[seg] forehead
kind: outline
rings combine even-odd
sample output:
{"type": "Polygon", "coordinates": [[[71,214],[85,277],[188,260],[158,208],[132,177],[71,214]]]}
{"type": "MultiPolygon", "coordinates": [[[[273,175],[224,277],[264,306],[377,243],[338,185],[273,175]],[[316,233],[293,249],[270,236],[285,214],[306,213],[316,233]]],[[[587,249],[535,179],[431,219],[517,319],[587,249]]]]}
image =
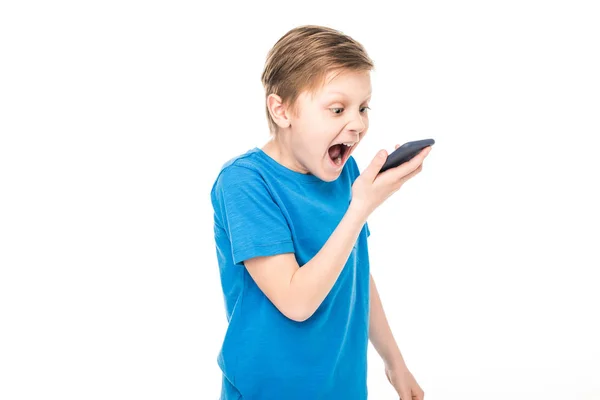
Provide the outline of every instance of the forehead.
{"type": "Polygon", "coordinates": [[[369,71],[358,72],[350,71],[346,71],[332,76],[332,73],[328,74],[324,84],[316,93],[316,97],[323,99],[334,98],[340,97],[344,98],[364,100],[370,98],[372,91],[370,75],[369,71]]]}
{"type": "Polygon", "coordinates": [[[366,93],[362,96],[356,96],[352,93],[350,93],[339,91],[327,91],[320,96],[326,99],[331,98],[343,97],[341,98],[349,98],[351,99],[355,97],[358,98],[365,100],[363,99],[369,99],[371,96],[371,91],[370,91],[366,93]]]}

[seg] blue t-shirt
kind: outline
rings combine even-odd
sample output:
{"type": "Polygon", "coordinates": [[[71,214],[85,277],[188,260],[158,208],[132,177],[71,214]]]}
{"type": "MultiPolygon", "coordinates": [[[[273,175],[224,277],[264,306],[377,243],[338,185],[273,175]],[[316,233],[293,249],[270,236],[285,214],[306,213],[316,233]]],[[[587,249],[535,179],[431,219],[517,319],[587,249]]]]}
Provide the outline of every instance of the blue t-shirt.
{"type": "Polygon", "coordinates": [[[355,160],[350,155],[338,179],[328,183],[315,176],[294,171],[280,164],[259,148],[255,148],[224,163],[211,191],[211,198],[214,209],[214,230],[217,256],[228,324],[224,340],[217,360],[223,374],[221,399],[278,400],[348,399],[367,399],[367,362],[369,307],[369,262],[367,245],[368,227],[365,223],[341,273],[328,295],[312,316],[303,322],[294,321],[283,315],[261,291],[244,267],[243,261],[250,258],[292,252],[301,267],[318,253],[346,213],[351,199],[351,186],[360,173],[355,160]]]}

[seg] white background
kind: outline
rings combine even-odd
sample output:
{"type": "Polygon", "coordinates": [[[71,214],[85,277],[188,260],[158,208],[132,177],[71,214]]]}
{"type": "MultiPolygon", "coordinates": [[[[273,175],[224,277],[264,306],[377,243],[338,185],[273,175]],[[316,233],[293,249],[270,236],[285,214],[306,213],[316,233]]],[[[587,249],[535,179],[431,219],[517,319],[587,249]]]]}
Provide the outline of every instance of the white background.
{"type": "MultiPolygon", "coordinates": [[[[437,141],[421,172],[370,216],[371,265],[391,326],[408,365],[429,399],[600,399],[599,242],[600,29],[598,9],[593,1],[413,2],[227,2],[40,2],[14,1],[0,5],[0,399],[217,399],[221,378],[216,359],[226,326],[213,234],[210,189],[223,162],[269,139],[260,76],[267,52],[286,31],[303,24],[327,25],[348,34],[363,44],[375,62],[369,133],[354,154],[362,171],[379,149],[431,137],[437,141]]],[[[370,346],[368,382],[371,399],[396,399],[375,350],[370,346]]]]}

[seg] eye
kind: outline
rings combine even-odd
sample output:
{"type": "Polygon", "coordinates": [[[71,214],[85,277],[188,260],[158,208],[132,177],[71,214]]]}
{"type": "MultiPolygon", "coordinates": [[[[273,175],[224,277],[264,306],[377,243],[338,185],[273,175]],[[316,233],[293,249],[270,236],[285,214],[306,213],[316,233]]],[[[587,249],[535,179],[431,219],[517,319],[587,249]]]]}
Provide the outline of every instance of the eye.
{"type": "MultiPolygon", "coordinates": [[[[340,113],[342,112],[338,113],[333,110],[344,110],[344,108],[330,108],[330,110],[334,111],[334,114],[339,114],[337,115],[342,114],[340,113]]],[[[369,107],[362,107],[360,108],[365,110],[364,111],[360,111],[365,114],[367,113],[367,109],[371,110],[370,109],[369,107]]]]}

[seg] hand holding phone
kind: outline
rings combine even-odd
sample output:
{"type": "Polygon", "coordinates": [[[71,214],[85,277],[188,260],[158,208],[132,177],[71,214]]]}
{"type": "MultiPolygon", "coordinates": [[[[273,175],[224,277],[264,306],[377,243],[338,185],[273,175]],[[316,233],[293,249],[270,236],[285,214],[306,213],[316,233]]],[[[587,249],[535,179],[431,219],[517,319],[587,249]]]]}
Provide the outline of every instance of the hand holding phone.
{"type": "Polygon", "coordinates": [[[423,150],[426,147],[431,146],[435,143],[434,139],[422,139],[424,140],[411,141],[404,144],[389,154],[386,161],[379,172],[380,174],[388,169],[396,167],[403,163],[408,161],[423,150]]]}
{"type": "Polygon", "coordinates": [[[388,156],[384,163],[380,154],[384,152],[379,152],[373,159],[370,164],[354,181],[352,185],[352,195],[350,205],[350,209],[360,217],[366,219],[378,206],[395,192],[407,181],[417,174],[422,170],[422,164],[413,169],[405,169],[394,174],[393,171],[388,175],[377,179],[380,173],[388,169],[396,167],[404,162],[408,161],[427,147],[431,147],[434,143],[434,139],[428,139],[409,142],[398,148],[388,156]]]}

